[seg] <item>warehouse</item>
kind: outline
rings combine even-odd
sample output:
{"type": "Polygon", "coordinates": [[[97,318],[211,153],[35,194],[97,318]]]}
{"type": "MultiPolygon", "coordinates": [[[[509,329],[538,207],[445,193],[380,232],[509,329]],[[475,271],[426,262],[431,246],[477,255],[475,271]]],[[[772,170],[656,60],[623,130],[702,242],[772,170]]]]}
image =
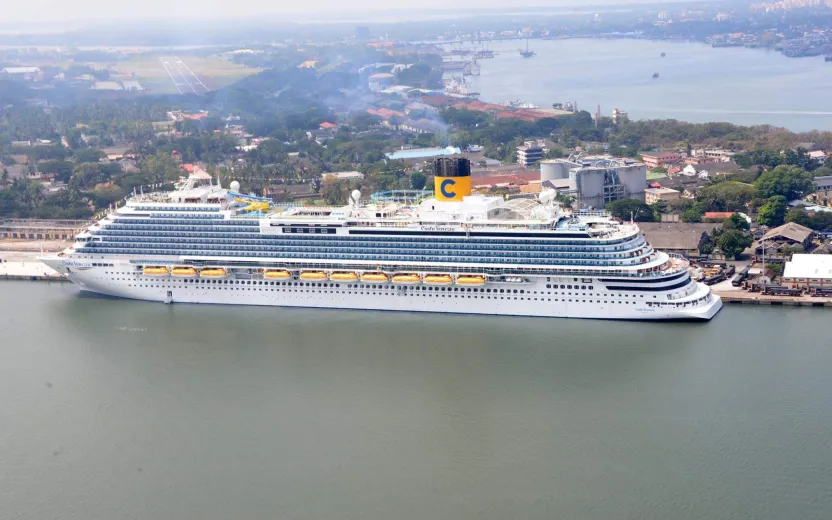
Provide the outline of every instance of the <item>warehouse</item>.
{"type": "Polygon", "coordinates": [[[791,261],[786,262],[782,278],[783,285],[798,288],[821,287],[832,287],[832,255],[818,254],[794,254],[791,261]]]}

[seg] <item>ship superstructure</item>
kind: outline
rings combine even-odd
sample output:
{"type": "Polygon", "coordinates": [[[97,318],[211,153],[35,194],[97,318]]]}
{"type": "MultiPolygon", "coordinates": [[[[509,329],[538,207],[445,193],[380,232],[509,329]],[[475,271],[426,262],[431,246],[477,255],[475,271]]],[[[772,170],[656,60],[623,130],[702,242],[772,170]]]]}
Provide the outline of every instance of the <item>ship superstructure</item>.
{"type": "Polygon", "coordinates": [[[65,274],[83,290],[127,298],[171,302],[236,304],[618,319],[710,319],[721,307],[721,301],[708,287],[690,279],[687,260],[653,250],[640,233],[636,224],[618,221],[604,212],[569,212],[556,203],[554,191],[546,191],[536,198],[505,200],[501,197],[471,195],[470,167],[464,160],[438,159],[434,198],[361,203],[361,194],[354,191],[348,205],[341,207],[277,205],[266,199],[240,194],[235,182],[228,190],[217,184],[198,185],[196,181],[185,182],[176,191],[133,196],[125,204],[79,234],[71,248],[41,260],[65,274]]]}

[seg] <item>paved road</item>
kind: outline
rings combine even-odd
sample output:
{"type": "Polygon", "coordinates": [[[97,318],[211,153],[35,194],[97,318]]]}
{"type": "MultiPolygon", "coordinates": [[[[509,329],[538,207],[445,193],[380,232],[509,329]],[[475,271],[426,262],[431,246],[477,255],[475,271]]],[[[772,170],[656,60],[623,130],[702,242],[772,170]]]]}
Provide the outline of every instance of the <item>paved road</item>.
{"type": "Polygon", "coordinates": [[[161,57],[160,61],[173,82],[179,94],[194,93],[200,94],[211,91],[191,70],[181,59],[175,56],[169,57],[161,57]]]}

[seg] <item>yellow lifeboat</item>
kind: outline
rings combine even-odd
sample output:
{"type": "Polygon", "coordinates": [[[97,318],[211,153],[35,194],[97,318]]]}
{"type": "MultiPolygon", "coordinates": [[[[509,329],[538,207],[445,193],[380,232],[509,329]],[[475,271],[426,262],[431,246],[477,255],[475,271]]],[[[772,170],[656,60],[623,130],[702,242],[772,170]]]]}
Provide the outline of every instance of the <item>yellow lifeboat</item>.
{"type": "Polygon", "coordinates": [[[375,272],[365,273],[361,275],[361,282],[381,283],[385,283],[389,281],[387,274],[375,272]]]}
{"type": "Polygon", "coordinates": [[[334,281],[345,282],[349,283],[358,281],[358,275],[353,272],[335,272],[330,275],[330,280],[334,281]]]}
{"type": "Polygon", "coordinates": [[[450,284],[454,281],[451,276],[447,274],[431,274],[429,275],[425,275],[423,280],[425,284],[440,285],[446,285],[450,284]]]}
{"type": "Polygon", "coordinates": [[[169,272],[168,268],[163,266],[147,266],[143,268],[143,274],[149,276],[168,276],[169,272]]]}
{"type": "Polygon", "coordinates": [[[183,277],[190,277],[197,276],[198,272],[196,268],[192,267],[174,267],[171,272],[172,276],[183,277]]]}
{"type": "Polygon", "coordinates": [[[302,280],[323,280],[327,278],[326,273],[318,271],[305,271],[300,274],[299,278],[302,280]]]}
{"type": "Polygon", "coordinates": [[[393,275],[392,279],[393,283],[404,284],[415,284],[420,282],[420,279],[419,275],[411,273],[401,273],[393,275]]]}
{"type": "Polygon", "coordinates": [[[484,285],[486,281],[484,276],[480,275],[462,275],[457,277],[456,283],[462,285],[484,285]]]}
{"type": "Polygon", "coordinates": [[[227,271],[223,268],[205,268],[200,271],[200,276],[207,278],[222,278],[228,275],[227,271]]]}
{"type": "Polygon", "coordinates": [[[289,279],[292,277],[291,273],[285,270],[266,270],[263,275],[265,279],[289,279]]]}

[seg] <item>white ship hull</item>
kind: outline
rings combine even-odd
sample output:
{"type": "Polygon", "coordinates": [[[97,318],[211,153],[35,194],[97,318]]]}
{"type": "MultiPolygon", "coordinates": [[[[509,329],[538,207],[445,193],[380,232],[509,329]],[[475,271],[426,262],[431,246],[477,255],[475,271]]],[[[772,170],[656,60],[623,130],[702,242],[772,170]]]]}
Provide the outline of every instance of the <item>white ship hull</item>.
{"type": "Polygon", "coordinates": [[[259,279],[243,280],[204,280],[197,278],[158,278],[137,273],[133,264],[116,262],[105,266],[80,269],[69,267],[72,261],[56,257],[45,257],[43,261],[57,270],[65,273],[82,290],[116,297],[170,303],[202,303],[366,310],[378,310],[494,315],[633,320],[709,320],[720,310],[722,303],[719,297],[711,294],[707,286],[692,282],[684,297],[668,303],[666,291],[612,291],[599,279],[587,279],[573,289],[559,289],[567,279],[532,278],[524,283],[489,283],[481,287],[433,287],[422,284],[410,285],[359,283],[348,284],[329,281],[308,282],[299,280],[284,282],[259,279]]]}

